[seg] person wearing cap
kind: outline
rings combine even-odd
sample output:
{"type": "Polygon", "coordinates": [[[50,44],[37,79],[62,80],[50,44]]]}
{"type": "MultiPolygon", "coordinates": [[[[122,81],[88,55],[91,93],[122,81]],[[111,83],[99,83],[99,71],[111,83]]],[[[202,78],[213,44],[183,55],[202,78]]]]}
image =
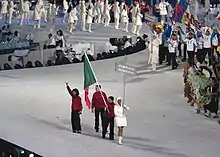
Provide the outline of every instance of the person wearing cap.
{"type": "Polygon", "coordinates": [[[95,127],[94,127],[96,132],[99,132],[99,115],[101,118],[101,123],[103,128],[103,117],[104,113],[107,103],[107,97],[105,92],[101,91],[101,87],[100,85],[96,85],[95,90],[97,91],[93,94],[92,101],[92,112],[95,112],[95,127]]]}
{"type": "Polygon", "coordinates": [[[128,126],[127,125],[127,118],[126,118],[124,110],[129,110],[131,109],[127,106],[123,104],[122,99],[123,98],[119,97],[117,98],[117,102],[114,107],[115,123],[115,124],[118,129],[118,144],[122,145],[120,144],[122,144],[123,135],[124,127],[128,126]]]}
{"type": "Polygon", "coordinates": [[[113,96],[109,96],[108,99],[107,105],[103,118],[103,125],[102,134],[102,138],[105,138],[106,136],[108,126],[110,125],[110,131],[109,138],[110,140],[114,140],[114,108],[115,104],[114,102],[114,98],[113,96]]]}
{"type": "Polygon", "coordinates": [[[194,65],[195,48],[197,47],[197,43],[194,37],[193,38],[193,33],[191,32],[189,32],[188,38],[183,41],[186,43],[188,56],[188,61],[191,67],[192,66],[194,65]]]}
{"type": "Polygon", "coordinates": [[[69,83],[66,83],[66,87],[69,93],[72,98],[71,114],[71,118],[72,130],[74,133],[81,133],[81,121],[80,116],[82,113],[82,109],[83,109],[82,105],[81,98],[79,95],[79,90],[76,88],[75,87],[72,91],[71,89],[68,84],[69,83]]]}

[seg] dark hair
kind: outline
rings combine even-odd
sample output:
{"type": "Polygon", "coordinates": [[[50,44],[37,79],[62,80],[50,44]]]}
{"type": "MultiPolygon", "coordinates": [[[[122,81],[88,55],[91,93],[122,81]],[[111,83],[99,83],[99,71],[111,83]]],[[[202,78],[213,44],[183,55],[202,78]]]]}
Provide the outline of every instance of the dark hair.
{"type": "Polygon", "coordinates": [[[76,92],[76,95],[79,96],[79,90],[76,88],[75,87],[72,91],[72,92],[76,92]]]}
{"type": "Polygon", "coordinates": [[[114,97],[112,96],[107,97],[112,100],[113,101],[114,101],[114,97]]]}
{"type": "Polygon", "coordinates": [[[96,89],[98,86],[101,90],[101,85],[96,85],[96,89]]]}

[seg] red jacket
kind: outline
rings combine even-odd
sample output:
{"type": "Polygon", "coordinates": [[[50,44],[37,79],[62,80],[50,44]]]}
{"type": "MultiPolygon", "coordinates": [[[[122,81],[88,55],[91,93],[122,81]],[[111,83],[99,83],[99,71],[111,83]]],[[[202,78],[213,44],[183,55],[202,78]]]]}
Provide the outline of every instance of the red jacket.
{"type": "Polygon", "coordinates": [[[108,101],[108,105],[107,110],[108,108],[107,112],[109,117],[114,117],[114,105],[115,105],[113,101],[113,103],[109,103],[108,101]]]}
{"type": "Polygon", "coordinates": [[[107,102],[107,97],[105,93],[103,92],[98,91],[93,94],[92,103],[92,109],[95,108],[105,108],[106,107],[105,103],[106,101],[107,104],[108,100],[107,102]],[[105,102],[104,103],[103,97],[105,100],[105,102]]]}
{"type": "Polygon", "coordinates": [[[76,111],[81,111],[83,107],[82,106],[81,97],[77,95],[74,95],[73,97],[72,92],[69,86],[67,86],[67,89],[72,98],[72,104],[71,109],[75,111],[78,110],[76,111]]]}

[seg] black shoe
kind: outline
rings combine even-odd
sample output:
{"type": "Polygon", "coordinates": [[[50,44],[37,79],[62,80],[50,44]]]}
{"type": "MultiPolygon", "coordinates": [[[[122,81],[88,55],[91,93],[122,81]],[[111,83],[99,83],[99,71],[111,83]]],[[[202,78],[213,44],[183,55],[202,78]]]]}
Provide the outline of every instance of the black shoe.
{"type": "Polygon", "coordinates": [[[99,132],[99,130],[94,130],[97,132],[99,132]]]}
{"type": "Polygon", "coordinates": [[[74,130],[71,132],[75,133],[78,131],[74,130]]]}
{"type": "Polygon", "coordinates": [[[109,138],[109,140],[114,140],[114,138],[109,138]]]}
{"type": "Polygon", "coordinates": [[[81,134],[81,130],[78,130],[77,133],[81,134]]]}

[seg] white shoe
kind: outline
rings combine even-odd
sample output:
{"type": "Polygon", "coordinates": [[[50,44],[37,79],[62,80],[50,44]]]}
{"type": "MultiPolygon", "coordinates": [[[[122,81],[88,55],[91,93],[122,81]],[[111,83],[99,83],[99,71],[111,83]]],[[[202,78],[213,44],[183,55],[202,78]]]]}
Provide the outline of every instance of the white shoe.
{"type": "Polygon", "coordinates": [[[36,28],[36,25],[34,25],[34,28],[36,28]]]}
{"type": "Polygon", "coordinates": [[[122,145],[122,137],[120,135],[118,142],[119,145],[122,145]]]}
{"type": "Polygon", "coordinates": [[[92,33],[92,31],[90,30],[87,31],[90,33],[92,33]]]}

